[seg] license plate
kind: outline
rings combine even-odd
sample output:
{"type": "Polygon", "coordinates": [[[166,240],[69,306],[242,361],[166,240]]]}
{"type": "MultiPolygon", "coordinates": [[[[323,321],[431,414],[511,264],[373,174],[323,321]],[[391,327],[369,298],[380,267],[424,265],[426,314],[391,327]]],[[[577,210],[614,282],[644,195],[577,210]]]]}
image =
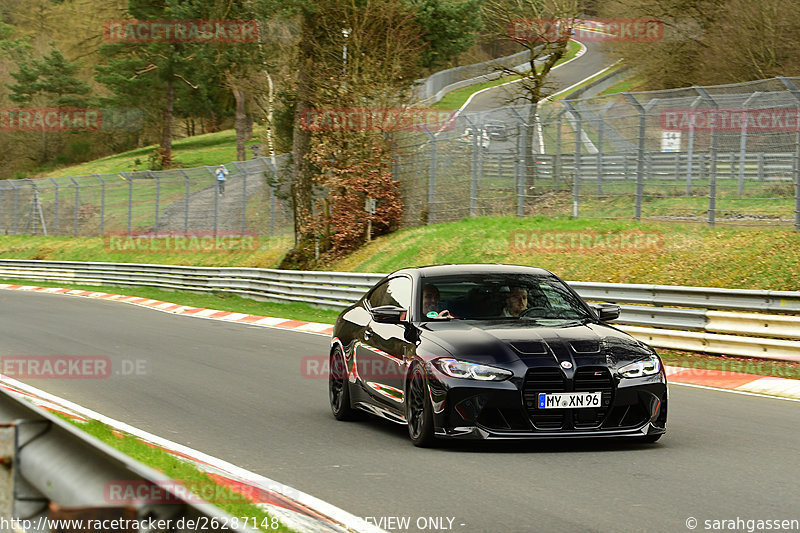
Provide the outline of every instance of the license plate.
{"type": "Polygon", "coordinates": [[[602,392],[575,392],[571,393],[540,393],[538,396],[538,409],[556,409],[579,408],[596,408],[601,407],[602,396],[602,392]]]}

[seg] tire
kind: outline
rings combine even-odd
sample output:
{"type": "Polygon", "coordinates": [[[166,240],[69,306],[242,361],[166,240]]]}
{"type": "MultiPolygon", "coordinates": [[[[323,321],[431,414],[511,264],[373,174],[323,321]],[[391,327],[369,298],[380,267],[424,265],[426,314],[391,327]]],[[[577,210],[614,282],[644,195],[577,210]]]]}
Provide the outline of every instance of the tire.
{"type": "Polygon", "coordinates": [[[419,365],[415,365],[412,371],[408,388],[408,399],[407,416],[409,435],[414,445],[420,447],[431,447],[435,442],[432,406],[428,391],[425,373],[419,365]]]}
{"type": "Polygon", "coordinates": [[[329,398],[332,411],[335,418],[342,421],[351,420],[355,419],[355,411],[352,407],[350,401],[350,395],[346,362],[341,348],[337,347],[331,355],[330,359],[329,378],[329,398]]]}

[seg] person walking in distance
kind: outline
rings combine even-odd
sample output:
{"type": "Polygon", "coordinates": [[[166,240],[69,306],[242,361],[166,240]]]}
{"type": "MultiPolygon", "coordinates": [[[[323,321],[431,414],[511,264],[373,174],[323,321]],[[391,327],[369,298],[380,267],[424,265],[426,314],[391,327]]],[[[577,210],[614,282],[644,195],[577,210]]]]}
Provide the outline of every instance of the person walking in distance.
{"type": "Polygon", "coordinates": [[[215,173],[218,186],[219,194],[221,196],[224,194],[226,177],[228,173],[228,171],[224,165],[220,165],[218,169],[217,169],[215,173]]]}

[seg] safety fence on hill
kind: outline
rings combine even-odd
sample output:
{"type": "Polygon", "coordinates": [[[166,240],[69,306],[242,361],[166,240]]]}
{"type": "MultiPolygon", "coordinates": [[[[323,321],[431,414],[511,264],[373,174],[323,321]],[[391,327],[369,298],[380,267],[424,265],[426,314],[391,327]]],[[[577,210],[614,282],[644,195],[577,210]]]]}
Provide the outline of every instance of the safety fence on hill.
{"type": "MultiPolygon", "coordinates": [[[[395,147],[393,173],[403,195],[403,226],[417,226],[479,216],[532,216],[704,222],[712,226],[719,224],[780,225],[800,231],[800,78],[783,77],[740,84],[609,95],[544,103],[540,106],[508,106],[476,113],[462,113],[442,122],[383,132],[395,147]]],[[[289,236],[293,231],[290,154],[230,163],[225,195],[218,194],[213,167],[20,180],[0,180],[0,233],[93,236],[115,233],[219,231],[289,236]]],[[[514,91],[513,82],[499,91],[514,91]]],[[[325,190],[316,189],[318,200],[325,190]]]]}

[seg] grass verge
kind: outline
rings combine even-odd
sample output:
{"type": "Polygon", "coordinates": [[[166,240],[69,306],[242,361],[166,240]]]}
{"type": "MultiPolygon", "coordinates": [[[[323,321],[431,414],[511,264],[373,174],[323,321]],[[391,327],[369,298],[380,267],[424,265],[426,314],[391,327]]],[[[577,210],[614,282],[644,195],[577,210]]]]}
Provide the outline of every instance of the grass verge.
{"type": "MultiPolygon", "coordinates": [[[[247,525],[265,531],[276,531],[290,533],[294,531],[279,522],[252,501],[248,501],[247,494],[241,494],[226,486],[220,484],[190,463],[179,459],[164,450],[143,442],[134,436],[118,432],[107,425],[93,420],[86,422],[77,421],[62,415],[58,415],[82,430],[138,461],[163,473],[173,480],[180,482],[187,489],[199,497],[210,494],[215,496],[207,501],[241,520],[240,524],[247,518],[247,525]]],[[[119,480],[121,494],[125,494],[125,480],[119,480]]],[[[132,481],[132,487],[135,491],[136,486],[132,481]]]]}
{"type": "Polygon", "coordinates": [[[333,324],[340,311],[317,308],[307,304],[299,303],[282,303],[258,301],[225,292],[197,293],[186,291],[172,291],[146,287],[123,287],[107,285],[92,285],[70,284],[58,282],[12,279],[0,279],[0,283],[27,285],[46,287],[56,287],[114,293],[151,299],[200,308],[204,308],[305,321],[333,324]]]}

